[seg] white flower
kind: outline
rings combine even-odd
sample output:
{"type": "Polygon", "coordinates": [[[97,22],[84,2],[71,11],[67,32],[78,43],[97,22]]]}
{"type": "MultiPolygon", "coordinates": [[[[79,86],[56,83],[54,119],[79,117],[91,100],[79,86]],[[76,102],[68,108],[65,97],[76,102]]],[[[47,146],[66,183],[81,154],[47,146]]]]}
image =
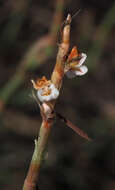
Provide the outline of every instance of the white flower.
{"type": "Polygon", "coordinates": [[[69,64],[67,66],[67,70],[65,70],[65,72],[68,78],[73,78],[77,76],[81,76],[87,73],[88,71],[88,70],[87,66],[84,66],[83,64],[85,61],[87,57],[88,56],[84,53],[78,54],[77,49],[78,48],[74,47],[71,52],[69,58],[69,64]]]}
{"type": "Polygon", "coordinates": [[[42,102],[47,102],[57,98],[59,95],[59,91],[51,81],[52,80],[47,80],[46,77],[42,77],[42,78],[37,80],[36,83],[32,80],[31,80],[33,84],[33,86],[37,91],[37,95],[38,99],[42,102]]]}
{"type": "Polygon", "coordinates": [[[46,102],[57,98],[59,96],[59,92],[58,89],[53,85],[55,84],[51,84],[48,86],[46,86],[38,90],[37,91],[37,95],[40,101],[42,102],[46,101],[46,102]]]}

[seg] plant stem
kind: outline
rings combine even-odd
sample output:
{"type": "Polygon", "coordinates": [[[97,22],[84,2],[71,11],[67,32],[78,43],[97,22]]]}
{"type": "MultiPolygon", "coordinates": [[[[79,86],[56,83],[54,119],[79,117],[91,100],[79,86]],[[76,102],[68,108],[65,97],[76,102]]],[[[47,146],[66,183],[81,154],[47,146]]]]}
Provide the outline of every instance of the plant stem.
{"type": "MultiPolygon", "coordinates": [[[[44,154],[45,149],[47,144],[48,138],[50,131],[52,124],[53,126],[54,118],[54,108],[56,101],[55,99],[54,101],[44,102],[41,105],[38,101],[40,108],[42,119],[43,120],[42,123],[40,130],[39,136],[37,141],[35,141],[35,147],[32,159],[30,165],[28,173],[24,183],[23,190],[36,190],[36,187],[39,175],[40,170],[40,166],[41,166],[44,154]],[[48,112],[47,110],[48,108],[48,112]]],[[[71,19],[71,15],[68,14],[65,25],[63,29],[63,33],[61,45],[60,43],[59,47],[56,61],[56,65],[54,68],[51,78],[53,84],[60,90],[64,73],[64,67],[66,60],[67,55],[69,47],[70,29],[71,19]]]]}
{"type": "Polygon", "coordinates": [[[42,163],[43,158],[45,150],[49,135],[51,128],[51,127],[53,123],[54,122],[50,121],[46,120],[48,121],[43,121],[40,129],[38,140],[35,140],[35,147],[31,162],[27,177],[26,178],[24,183],[23,190],[34,190],[36,189],[36,185],[38,181],[39,171],[40,173],[40,167],[42,163]]]}

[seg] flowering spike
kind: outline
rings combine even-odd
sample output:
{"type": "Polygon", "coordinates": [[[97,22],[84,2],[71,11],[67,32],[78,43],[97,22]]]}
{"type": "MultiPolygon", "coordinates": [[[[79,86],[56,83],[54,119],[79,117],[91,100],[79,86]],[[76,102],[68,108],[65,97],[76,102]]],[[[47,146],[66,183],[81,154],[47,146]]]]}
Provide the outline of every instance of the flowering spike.
{"type": "Polygon", "coordinates": [[[73,47],[73,48],[69,56],[68,55],[69,48],[70,44],[70,32],[71,16],[69,13],[63,25],[61,44],[60,43],[56,61],[56,63],[51,78],[51,80],[47,80],[45,76],[44,75],[41,79],[37,79],[37,81],[31,80],[33,86],[36,91],[36,96],[34,93],[33,96],[39,105],[42,118],[42,124],[40,130],[38,139],[35,144],[35,148],[32,159],[27,176],[24,183],[23,190],[35,190],[38,179],[40,169],[42,162],[42,158],[44,154],[51,128],[54,122],[55,116],[56,116],[63,121],[78,134],[84,138],[88,140],[91,140],[86,133],[85,133],[80,129],[74,125],[68,120],[59,114],[56,114],[55,110],[54,109],[56,103],[55,99],[59,96],[59,92],[62,85],[62,82],[64,74],[66,73],[68,77],[72,78],[76,76],[77,75],[81,75],[85,74],[88,70],[86,66],[82,66],[87,56],[83,53],[78,53],[77,47],[73,47]]]}

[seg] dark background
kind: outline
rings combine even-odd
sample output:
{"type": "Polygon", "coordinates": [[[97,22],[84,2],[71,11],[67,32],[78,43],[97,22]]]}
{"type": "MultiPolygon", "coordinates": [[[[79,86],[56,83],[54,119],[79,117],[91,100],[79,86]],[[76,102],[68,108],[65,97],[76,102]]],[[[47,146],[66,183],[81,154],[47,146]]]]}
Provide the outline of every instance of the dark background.
{"type": "Polygon", "coordinates": [[[82,77],[78,77],[70,80],[64,77],[63,85],[56,109],[75,124],[76,124],[90,136],[94,141],[88,142],[76,134],[64,124],[57,120],[54,125],[50,136],[47,156],[40,173],[40,177],[38,182],[40,190],[44,190],[48,189],[53,190],[77,190],[114,190],[115,188],[115,1],[111,0],[75,0],[58,1],[48,0],[30,0],[26,1],[20,0],[6,0],[0,2],[0,189],[8,190],[16,190],[21,189],[24,181],[34,148],[34,140],[37,136],[41,121],[39,109],[35,102],[31,96],[31,92],[32,86],[30,80],[33,78],[40,77],[44,75],[49,78],[55,64],[56,55],[59,41],[59,37],[54,37],[53,46],[51,45],[46,37],[52,30],[55,35],[60,32],[55,32],[56,28],[52,29],[52,22],[56,23],[54,16],[56,9],[56,2],[64,4],[58,11],[58,16],[64,15],[58,27],[58,29],[69,12],[73,16],[77,10],[81,9],[81,12],[72,20],[71,35],[71,47],[77,45],[80,51],[87,54],[86,64],[89,70],[87,74],[82,77]],[[44,43],[48,47],[44,50],[41,49],[44,43]],[[41,38],[43,40],[40,45],[41,38]]]}

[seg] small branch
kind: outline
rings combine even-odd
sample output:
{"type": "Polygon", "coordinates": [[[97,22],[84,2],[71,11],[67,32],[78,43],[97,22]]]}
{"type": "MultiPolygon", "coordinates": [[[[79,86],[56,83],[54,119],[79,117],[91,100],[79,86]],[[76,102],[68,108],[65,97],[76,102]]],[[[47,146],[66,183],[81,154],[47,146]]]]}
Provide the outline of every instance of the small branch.
{"type": "Polygon", "coordinates": [[[56,116],[69,127],[74,130],[77,134],[89,141],[93,141],[92,140],[90,137],[89,138],[87,134],[75,125],[63,116],[59,113],[56,113],[56,116]]]}

